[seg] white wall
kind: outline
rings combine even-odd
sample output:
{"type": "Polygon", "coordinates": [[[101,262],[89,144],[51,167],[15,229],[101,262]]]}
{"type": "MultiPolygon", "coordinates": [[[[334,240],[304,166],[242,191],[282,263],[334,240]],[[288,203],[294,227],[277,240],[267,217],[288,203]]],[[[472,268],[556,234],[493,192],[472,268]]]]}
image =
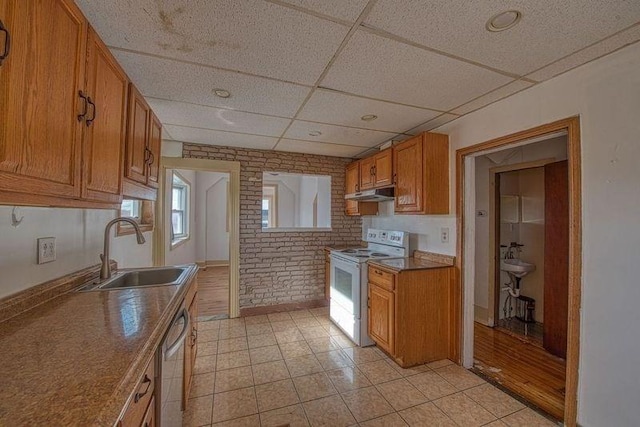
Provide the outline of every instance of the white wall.
{"type": "Polygon", "coordinates": [[[227,229],[227,194],[229,174],[225,173],[197,171],[196,175],[197,189],[195,198],[196,208],[195,226],[196,232],[195,236],[196,242],[196,260],[201,262],[206,261],[229,261],[229,233],[227,229]]]}
{"type": "MultiPolygon", "coordinates": [[[[640,347],[636,325],[640,325],[640,298],[638,248],[640,241],[640,168],[637,163],[640,155],[640,42],[440,127],[436,131],[449,134],[451,146],[451,199],[453,213],[455,197],[455,150],[571,116],[581,115],[582,164],[583,256],[580,370],[578,402],[578,423],[583,426],[637,426],[640,418],[637,399],[640,394],[640,377],[638,370],[640,347]]],[[[455,224],[452,218],[450,224],[452,231],[455,224]]]]}
{"type": "Polygon", "coordinates": [[[165,244],[165,265],[176,265],[196,262],[196,242],[198,238],[197,231],[195,224],[196,211],[195,196],[197,192],[196,172],[192,170],[175,169],[187,182],[191,183],[191,195],[188,215],[190,224],[189,232],[190,236],[189,240],[171,249],[171,225],[170,221],[171,215],[171,200],[173,169],[167,169],[165,187],[165,218],[168,219],[164,225],[167,238],[165,244]]]}
{"type": "MultiPolygon", "coordinates": [[[[0,206],[0,272],[0,298],[20,291],[35,285],[73,272],[100,263],[99,255],[103,252],[104,227],[108,222],[116,217],[116,210],[96,210],[24,207],[18,208],[18,218],[24,216],[22,223],[16,228],[11,225],[12,206],[0,206]],[[56,261],[45,264],[37,265],[37,244],[35,240],[40,237],[56,237],[56,261]]],[[[144,233],[146,241],[145,245],[137,245],[134,235],[118,237],[112,237],[110,255],[122,267],[151,266],[152,232],[144,233]]]]}

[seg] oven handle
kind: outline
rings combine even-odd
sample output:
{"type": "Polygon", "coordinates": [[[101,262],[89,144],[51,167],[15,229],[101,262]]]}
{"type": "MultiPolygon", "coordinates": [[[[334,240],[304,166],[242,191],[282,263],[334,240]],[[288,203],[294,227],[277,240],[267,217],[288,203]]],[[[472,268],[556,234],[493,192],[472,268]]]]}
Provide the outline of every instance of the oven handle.
{"type": "Polygon", "coordinates": [[[172,325],[173,326],[180,318],[184,318],[184,324],[183,329],[178,337],[175,342],[170,345],[166,345],[165,352],[165,359],[168,359],[172,357],[183,343],[190,328],[190,321],[188,309],[184,308],[183,309],[179,317],[176,318],[172,325]]]}

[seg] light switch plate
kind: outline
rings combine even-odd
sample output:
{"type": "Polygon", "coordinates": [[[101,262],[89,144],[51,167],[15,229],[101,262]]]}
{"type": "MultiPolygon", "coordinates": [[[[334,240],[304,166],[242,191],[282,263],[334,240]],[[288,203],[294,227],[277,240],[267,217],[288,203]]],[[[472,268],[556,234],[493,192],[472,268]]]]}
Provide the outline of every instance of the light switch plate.
{"type": "Polygon", "coordinates": [[[48,237],[44,238],[37,238],[38,250],[37,263],[42,264],[54,261],[56,260],[55,237],[48,237]]]}

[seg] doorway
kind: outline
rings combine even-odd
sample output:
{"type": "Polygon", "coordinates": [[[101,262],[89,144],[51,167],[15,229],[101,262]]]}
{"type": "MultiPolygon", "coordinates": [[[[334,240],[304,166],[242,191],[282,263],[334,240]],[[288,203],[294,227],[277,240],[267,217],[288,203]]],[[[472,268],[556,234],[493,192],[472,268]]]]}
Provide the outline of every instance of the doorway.
{"type": "Polygon", "coordinates": [[[461,331],[460,340],[461,362],[467,367],[474,367],[491,379],[569,425],[575,425],[578,354],[581,261],[579,119],[571,118],[462,149],[457,151],[457,213],[459,228],[457,263],[460,269],[459,294],[461,331]],[[564,174],[564,206],[545,206],[547,200],[562,200],[560,193],[544,198],[545,190],[550,194],[563,185],[556,180],[564,174]],[[567,211],[561,224],[550,219],[560,216],[550,209],[563,209],[567,211]],[[558,286],[549,276],[564,277],[564,291],[558,291],[558,286]],[[555,258],[562,258],[564,265],[556,266],[547,256],[555,253],[555,258]],[[545,342],[545,331],[548,338],[560,343],[560,348],[553,348],[545,342]],[[530,380],[540,379],[544,375],[539,388],[528,394],[535,387],[530,380]],[[558,227],[565,228],[565,242],[559,236],[558,227]],[[545,288],[547,283],[554,283],[552,292],[545,288]],[[483,186],[484,193],[476,191],[483,186]]]}
{"type": "Polygon", "coordinates": [[[160,186],[158,190],[157,216],[159,226],[155,228],[154,241],[154,265],[163,265],[187,263],[197,263],[200,268],[198,278],[199,290],[198,294],[199,318],[239,317],[239,162],[162,157],[160,165],[160,186]]]}

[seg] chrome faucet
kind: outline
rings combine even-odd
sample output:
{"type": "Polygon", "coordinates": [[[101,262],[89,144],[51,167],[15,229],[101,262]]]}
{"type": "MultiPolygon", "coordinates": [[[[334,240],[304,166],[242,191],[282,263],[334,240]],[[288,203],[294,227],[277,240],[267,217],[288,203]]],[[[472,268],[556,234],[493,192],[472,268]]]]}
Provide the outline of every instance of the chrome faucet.
{"type": "Polygon", "coordinates": [[[103,254],[100,255],[102,263],[100,273],[100,279],[103,280],[111,278],[111,267],[109,261],[109,253],[110,243],[109,234],[113,225],[119,222],[125,222],[129,223],[133,226],[136,233],[137,241],[138,244],[145,244],[145,239],[141,231],[137,222],[130,218],[123,217],[119,217],[107,223],[105,229],[103,254]]]}
{"type": "Polygon", "coordinates": [[[504,255],[504,259],[510,259],[519,258],[519,256],[522,251],[523,244],[519,244],[516,242],[511,242],[509,246],[504,245],[500,245],[502,246],[500,247],[507,248],[504,255]],[[517,255],[514,255],[514,249],[515,251],[517,255]]]}

